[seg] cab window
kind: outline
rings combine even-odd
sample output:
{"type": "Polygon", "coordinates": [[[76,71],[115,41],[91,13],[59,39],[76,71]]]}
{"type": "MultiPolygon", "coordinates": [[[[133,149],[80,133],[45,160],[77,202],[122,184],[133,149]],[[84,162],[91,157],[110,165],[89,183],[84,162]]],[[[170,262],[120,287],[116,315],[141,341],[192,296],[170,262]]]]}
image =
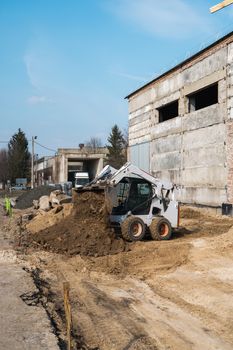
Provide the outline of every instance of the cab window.
{"type": "Polygon", "coordinates": [[[151,190],[151,189],[148,183],[141,183],[143,184],[138,184],[138,195],[141,196],[148,196],[150,194],[151,190]]]}

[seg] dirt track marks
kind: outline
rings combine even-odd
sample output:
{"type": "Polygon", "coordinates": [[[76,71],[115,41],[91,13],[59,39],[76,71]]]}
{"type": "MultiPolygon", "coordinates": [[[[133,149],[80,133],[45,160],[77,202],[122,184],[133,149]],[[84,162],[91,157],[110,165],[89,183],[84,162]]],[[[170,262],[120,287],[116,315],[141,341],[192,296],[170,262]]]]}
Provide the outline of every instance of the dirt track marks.
{"type": "MultiPolygon", "coordinates": [[[[233,345],[229,343],[230,339],[222,335],[219,328],[223,327],[223,333],[228,334],[229,329],[224,329],[223,321],[219,315],[219,306],[217,305],[215,314],[203,306],[203,310],[191,301],[186,301],[184,296],[192,296],[192,283],[185,294],[185,278],[188,273],[182,272],[182,267],[171,273],[161,275],[154,278],[152,288],[146,283],[137,279],[128,277],[121,279],[103,273],[91,272],[86,275],[70,269],[70,266],[61,265],[57,268],[62,270],[67,279],[72,282],[71,298],[73,313],[74,328],[79,330],[90,348],[97,347],[102,350],[120,350],[125,349],[130,350],[139,349],[158,350],[172,349],[186,350],[190,349],[195,350],[203,349],[208,350],[231,350],[233,345]],[[179,277],[173,286],[172,282],[177,272],[183,280],[183,290],[181,285],[179,277]],[[220,323],[218,329],[216,326],[217,318],[220,323]],[[211,318],[215,320],[211,323],[211,318]]],[[[206,290],[200,290],[201,295],[204,293],[208,295],[208,285],[206,290]]],[[[192,280],[192,273],[189,278],[192,280]]]]}

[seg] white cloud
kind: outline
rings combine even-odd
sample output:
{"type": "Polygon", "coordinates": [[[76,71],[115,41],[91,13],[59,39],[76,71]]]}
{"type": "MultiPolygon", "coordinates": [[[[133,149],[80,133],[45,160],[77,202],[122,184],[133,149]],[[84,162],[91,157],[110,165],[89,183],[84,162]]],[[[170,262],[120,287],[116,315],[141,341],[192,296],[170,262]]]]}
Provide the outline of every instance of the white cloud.
{"type": "Polygon", "coordinates": [[[44,96],[40,96],[34,95],[35,96],[30,96],[27,101],[30,105],[34,105],[46,103],[51,103],[52,101],[52,100],[44,96]]]}
{"type": "Polygon", "coordinates": [[[54,78],[54,72],[57,66],[56,61],[54,57],[56,56],[50,46],[45,37],[38,35],[34,35],[28,45],[26,51],[24,54],[23,59],[24,65],[25,63],[26,72],[29,82],[33,88],[39,91],[38,95],[44,95],[44,90],[49,88],[49,87],[53,86],[54,78]]]}
{"type": "Polygon", "coordinates": [[[26,53],[28,54],[25,54],[23,59],[26,67],[27,76],[28,76],[30,83],[34,88],[39,89],[40,84],[39,83],[37,76],[35,73],[35,68],[37,61],[36,55],[35,55],[31,53],[26,53]]]}
{"type": "Polygon", "coordinates": [[[116,0],[109,5],[109,3],[105,4],[113,13],[125,21],[130,22],[137,26],[137,28],[141,29],[155,36],[158,36],[174,38],[182,38],[187,37],[194,31],[204,34],[210,34],[212,27],[210,20],[208,18],[209,14],[206,10],[206,18],[194,8],[195,7],[182,0],[168,0],[164,1],[148,0],[116,0]]]}
{"type": "Polygon", "coordinates": [[[49,94],[49,92],[47,92],[48,89],[46,85],[46,79],[44,79],[45,73],[44,63],[43,62],[40,58],[40,54],[37,53],[36,50],[30,49],[24,56],[23,58],[26,69],[27,76],[35,94],[31,96],[27,99],[27,103],[30,105],[36,105],[54,102],[48,97],[45,96],[49,94]]]}

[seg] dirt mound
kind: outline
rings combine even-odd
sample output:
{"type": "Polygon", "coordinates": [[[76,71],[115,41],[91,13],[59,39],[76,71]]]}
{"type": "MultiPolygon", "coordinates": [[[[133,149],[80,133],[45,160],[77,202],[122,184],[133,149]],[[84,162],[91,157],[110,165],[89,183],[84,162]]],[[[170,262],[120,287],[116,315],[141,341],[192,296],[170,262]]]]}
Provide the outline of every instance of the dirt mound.
{"type": "Polygon", "coordinates": [[[47,212],[46,212],[42,210],[37,211],[37,214],[33,219],[29,221],[26,225],[27,230],[31,232],[32,233],[37,233],[37,232],[45,229],[56,224],[72,213],[73,208],[73,204],[69,203],[67,203],[62,205],[62,209],[58,211],[56,207],[47,212]]]}
{"type": "Polygon", "coordinates": [[[65,253],[69,255],[77,254],[95,256],[102,256],[110,254],[115,254],[129,249],[129,244],[119,238],[116,238],[115,233],[110,228],[106,227],[106,221],[104,205],[104,193],[96,193],[86,192],[75,195],[72,213],[52,226],[33,234],[29,235],[29,242],[37,246],[40,246],[47,250],[60,253],[65,253]]]}
{"type": "Polygon", "coordinates": [[[18,209],[25,209],[31,207],[33,204],[33,200],[37,200],[42,196],[46,195],[50,195],[50,194],[55,188],[51,186],[40,186],[30,190],[26,191],[18,197],[15,208],[18,209]]]}
{"type": "Polygon", "coordinates": [[[201,217],[202,216],[203,216],[200,210],[201,209],[195,208],[194,208],[186,206],[181,206],[180,209],[180,218],[193,219],[197,219],[201,217]]]}

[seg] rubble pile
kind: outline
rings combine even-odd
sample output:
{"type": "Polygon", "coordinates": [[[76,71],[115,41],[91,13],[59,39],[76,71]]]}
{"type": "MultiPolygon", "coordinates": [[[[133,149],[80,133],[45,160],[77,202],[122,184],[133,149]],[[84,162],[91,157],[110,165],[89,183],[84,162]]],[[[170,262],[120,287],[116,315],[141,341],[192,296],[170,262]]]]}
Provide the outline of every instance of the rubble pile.
{"type": "Polygon", "coordinates": [[[50,186],[41,186],[29,191],[24,193],[19,197],[18,198],[15,207],[15,209],[24,209],[28,208],[32,206],[36,209],[40,209],[46,211],[48,211],[54,208],[58,205],[62,205],[62,204],[71,202],[71,197],[66,195],[60,190],[54,190],[54,188],[50,186]]]}
{"type": "Polygon", "coordinates": [[[50,194],[54,189],[53,187],[49,186],[40,186],[33,189],[26,191],[17,198],[17,200],[15,208],[18,209],[25,209],[30,208],[33,204],[33,200],[39,200],[43,195],[49,196],[50,194]]]}
{"type": "Polygon", "coordinates": [[[71,214],[73,209],[73,204],[71,203],[66,203],[68,204],[58,205],[54,208],[53,208],[49,211],[40,210],[40,209],[35,212],[36,214],[32,219],[27,221],[26,224],[26,228],[30,233],[31,234],[38,233],[38,232],[56,224],[60,221],[71,214]]]}
{"type": "MultiPolygon", "coordinates": [[[[93,256],[101,256],[118,253],[129,249],[129,244],[122,239],[116,237],[114,231],[107,226],[103,193],[84,192],[76,194],[73,198],[73,205],[71,213],[51,226],[29,235],[29,244],[43,249],[59,253],[64,253],[69,255],[73,255],[77,254],[93,256]]],[[[35,223],[36,217],[34,220],[34,225],[35,223]]],[[[49,213],[44,215],[49,215],[49,213]]]]}

